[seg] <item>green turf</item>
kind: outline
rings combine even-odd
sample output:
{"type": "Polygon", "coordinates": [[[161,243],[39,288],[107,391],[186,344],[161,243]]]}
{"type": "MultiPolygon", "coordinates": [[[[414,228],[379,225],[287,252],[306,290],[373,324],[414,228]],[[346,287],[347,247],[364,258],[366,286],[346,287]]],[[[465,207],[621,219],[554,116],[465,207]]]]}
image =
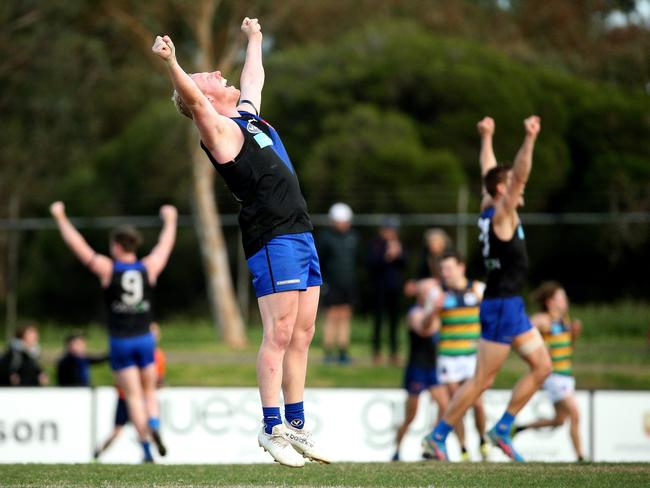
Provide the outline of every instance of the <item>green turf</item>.
{"type": "Polygon", "coordinates": [[[340,486],[365,487],[439,486],[488,487],[554,487],[587,486],[592,487],[647,486],[650,482],[650,464],[527,464],[523,465],[505,464],[444,464],[424,463],[356,464],[342,463],[326,466],[311,464],[301,469],[284,468],[278,465],[179,465],[175,466],[153,465],[126,466],[120,465],[0,465],[0,484],[4,487],[170,487],[197,486],[274,486],[336,487],[340,486]]]}
{"type": "MultiPolygon", "coordinates": [[[[611,305],[573,306],[572,314],[584,321],[584,332],[576,347],[574,368],[579,389],[650,389],[650,347],[646,338],[650,305],[623,302],[611,305]]],[[[242,350],[234,351],[218,340],[216,332],[208,320],[200,319],[175,318],[161,322],[163,333],[162,347],[168,354],[167,383],[174,386],[256,386],[255,360],[257,348],[261,338],[261,329],[258,318],[254,315],[252,325],[248,328],[249,345],[242,350]]],[[[377,367],[371,363],[369,341],[371,334],[371,319],[356,318],[353,323],[351,355],[356,360],[349,367],[322,365],[321,331],[321,314],[310,357],[308,385],[314,387],[400,387],[403,373],[402,368],[388,365],[377,367]]],[[[44,354],[43,365],[52,376],[56,359],[62,349],[62,338],[68,329],[55,324],[41,324],[41,341],[44,354]]],[[[495,388],[510,388],[526,369],[525,364],[513,353],[495,381],[495,388]]],[[[106,350],[106,330],[97,323],[84,327],[88,334],[90,350],[97,352],[106,350]]],[[[93,385],[111,385],[113,380],[108,366],[93,366],[93,385]]],[[[400,337],[404,356],[407,341],[406,328],[402,326],[400,337]]]]}

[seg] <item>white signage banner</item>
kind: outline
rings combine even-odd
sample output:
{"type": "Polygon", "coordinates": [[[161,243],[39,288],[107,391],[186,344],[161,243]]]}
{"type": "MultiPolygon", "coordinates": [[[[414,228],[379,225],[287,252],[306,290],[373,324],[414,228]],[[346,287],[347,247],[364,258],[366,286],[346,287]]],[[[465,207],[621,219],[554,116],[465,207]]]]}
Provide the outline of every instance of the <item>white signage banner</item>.
{"type": "Polygon", "coordinates": [[[67,463],[86,462],[91,459],[91,432],[92,390],[84,388],[0,388],[0,462],[5,463],[37,462],[42,463],[67,463]]]}
{"type": "MultiPolygon", "coordinates": [[[[165,463],[245,463],[270,462],[271,458],[258,447],[257,440],[261,416],[258,391],[252,388],[171,388],[160,391],[162,434],[169,450],[168,456],[156,460],[165,463]]],[[[335,461],[362,462],[390,461],[395,451],[395,434],[404,417],[405,391],[396,389],[309,389],[305,397],[307,426],[335,461]]],[[[515,437],[515,445],[526,459],[544,461],[575,461],[567,425],[557,429],[538,431],[526,431],[515,437]]],[[[403,441],[400,454],[403,461],[421,460],[421,439],[431,431],[437,412],[428,395],[420,396],[420,408],[403,441]]],[[[123,432],[101,458],[101,462],[130,463],[140,462],[142,455],[135,431],[129,424],[123,432]]],[[[97,442],[102,442],[112,431],[117,397],[114,388],[97,388],[96,393],[97,442]]],[[[553,416],[553,406],[544,392],[536,395],[518,417],[517,422],[522,423],[553,416]]],[[[490,391],[484,395],[488,429],[496,422],[505,409],[510,393],[506,391],[490,391]]],[[[577,392],[578,402],[582,412],[581,433],[585,447],[589,447],[589,393],[577,392]]],[[[473,460],[480,460],[477,436],[471,411],[465,419],[467,445],[473,460]]],[[[451,435],[448,443],[450,459],[460,460],[460,449],[455,436],[451,435]]],[[[489,460],[502,461],[507,459],[496,449],[492,449],[489,460]]]]}
{"type": "Polygon", "coordinates": [[[650,392],[595,391],[594,396],[594,461],[625,462],[650,462],[650,392]]]}

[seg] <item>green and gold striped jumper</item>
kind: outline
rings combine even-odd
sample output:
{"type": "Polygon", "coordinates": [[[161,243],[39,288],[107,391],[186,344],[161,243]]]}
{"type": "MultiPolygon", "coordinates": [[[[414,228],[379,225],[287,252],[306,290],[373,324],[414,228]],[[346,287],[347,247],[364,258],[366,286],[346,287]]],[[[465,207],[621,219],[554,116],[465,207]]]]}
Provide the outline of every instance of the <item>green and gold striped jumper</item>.
{"type": "Polygon", "coordinates": [[[562,321],[553,321],[549,332],[543,333],[544,340],[549,349],[552,361],[552,370],[554,374],[560,374],[569,376],[573,376],[572,366],[573,344],[571,333],[562,321]]]}
{"type": "Polygon", "coordinates": [[[461,290],[453,290],[444,288],[446,294],[440,316],[441,320],[440,341],[438,345],[438,354],[444,356],[460,356],[476,354],[481,331],[479,312],[480,299],[472,289],[472,282],[468,281],[467,289],[461,290]]]}

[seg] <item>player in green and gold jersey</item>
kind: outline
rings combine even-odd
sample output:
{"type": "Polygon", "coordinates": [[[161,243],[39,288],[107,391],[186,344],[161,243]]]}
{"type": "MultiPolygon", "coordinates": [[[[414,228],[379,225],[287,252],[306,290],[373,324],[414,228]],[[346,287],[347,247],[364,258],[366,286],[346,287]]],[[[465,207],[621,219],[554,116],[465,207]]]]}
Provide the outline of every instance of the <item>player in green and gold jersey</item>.
{"type": "Polygon", "coordinates": [[[549,350],[552,362],[552,374],[545,380],[544,387],[554,405],[555,411],[555,417],[551,419],[542,419],[533,423],[516,427],[515,432],[531,428],[535,429],[547,427],[555,428],[562,425],[569,419],[571,437],[578,461],[584,460],[584,455],[579,434],[579,412],[575,394],[575,379],[573,375],[572,362],[573,351],[575,342],[582,329],[581,320],[571,320],[568,315],[569,303],[566,293],[562,286],[556,282],[549,281],[542,283],[534,295],[542,311],[531,317],[531,321],[540,331],[549,350]]]}

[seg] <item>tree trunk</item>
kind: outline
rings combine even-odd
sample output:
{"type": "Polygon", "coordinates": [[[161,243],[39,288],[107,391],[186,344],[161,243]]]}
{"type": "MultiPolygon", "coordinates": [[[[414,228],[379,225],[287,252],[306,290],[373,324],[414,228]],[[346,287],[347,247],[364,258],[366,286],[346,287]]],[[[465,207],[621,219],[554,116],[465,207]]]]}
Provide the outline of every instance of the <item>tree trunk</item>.
{"type": "Polygon", "coordinates": [[[217,208],[214,190],[214,170],[206,160],[205,156],[199,146],[195,131],[191,129],[189,138],[192,145],[193,187],[194,211],[196,230],[200,244],[206,277],[208,299],[215,326],[227,344],[233,347],[242,347],[247,344],[245,329],[233,288],[227,250],[222,228],[221,221],[217,208]]]}
{"type": "MultiPolygon", "coordinates": [[[[233,288],[227,250],[216,202],[214,187],[214,168],[212,168],[200,147],[196,135],[196,131],[192,128],[189,138],[190,151],[192,156],[194,212],[197,234],[200,244],[205,269],[209,305],[215,326],[227,344],[237,348],[245,346],[247,342],[245,328],[233,288]]],[[[211,28],[218,3],[214,0],[205,0],[194,5],[199,11],[191,24],[199,47],[199,54],[196,65],[199,71],[208,71],[214,68],[214,48],[211,28]]],[[[219,66],[225,72],[230,66],[219,66]]]]}

